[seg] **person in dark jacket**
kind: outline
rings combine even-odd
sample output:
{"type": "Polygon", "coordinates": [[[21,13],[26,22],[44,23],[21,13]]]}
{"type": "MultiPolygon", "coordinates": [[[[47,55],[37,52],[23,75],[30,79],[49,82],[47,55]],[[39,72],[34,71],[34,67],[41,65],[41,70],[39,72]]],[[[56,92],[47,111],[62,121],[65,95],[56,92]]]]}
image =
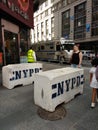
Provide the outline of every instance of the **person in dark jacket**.
{"type": "Polygon", "coordinates": [[[75,68],[80,68],[82,63],[82,56],[83,58],[82,53],[79,49],[79,46],[78,45],[74,45],[73,50],[72,56],[71,57],[71,61],[70,59],[71,63],[71,66],[75,68]]]}

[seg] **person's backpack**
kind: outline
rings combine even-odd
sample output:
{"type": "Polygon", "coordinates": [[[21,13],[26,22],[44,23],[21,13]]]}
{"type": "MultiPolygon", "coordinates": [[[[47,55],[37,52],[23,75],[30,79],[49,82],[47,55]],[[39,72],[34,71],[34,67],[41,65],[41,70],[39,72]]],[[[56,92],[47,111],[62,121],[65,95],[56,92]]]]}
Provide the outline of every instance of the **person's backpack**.
{"type": "Polygon", "coordinates": [[[98,82],[98,65],[96,68],[95,77],[96,75],[96,79],[98,82]]]}

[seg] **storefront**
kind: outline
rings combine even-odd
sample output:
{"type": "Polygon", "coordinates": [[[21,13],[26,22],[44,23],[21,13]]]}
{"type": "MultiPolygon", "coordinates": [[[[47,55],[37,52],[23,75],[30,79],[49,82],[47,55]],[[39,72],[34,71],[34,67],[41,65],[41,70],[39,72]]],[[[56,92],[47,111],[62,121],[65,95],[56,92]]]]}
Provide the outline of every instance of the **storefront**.
{"type": "Polygon", "coordinates": [[[26,56],[27,51],[30,44],[30,29],[33,28],[33,0],[0,0],[0,57],[0,64],[4,65],[11,64],[20,63],[21,59],[21,57],[26,56]]]}

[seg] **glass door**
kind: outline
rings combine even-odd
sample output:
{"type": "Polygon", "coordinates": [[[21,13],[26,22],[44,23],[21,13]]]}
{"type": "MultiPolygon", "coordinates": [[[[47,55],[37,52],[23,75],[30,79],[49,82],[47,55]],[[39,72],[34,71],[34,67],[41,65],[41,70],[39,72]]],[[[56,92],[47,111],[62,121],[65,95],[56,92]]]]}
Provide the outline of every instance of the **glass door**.
{"type": "Polygon", "coordinates": [[[13,33],[5,30],[4,32],[4,36],[5,44],[4,43],[5,47],[5,54],[6,66],[8,64],[12,64],[19,63],[19,53],[18,38],[18,34],[13,33]]]}

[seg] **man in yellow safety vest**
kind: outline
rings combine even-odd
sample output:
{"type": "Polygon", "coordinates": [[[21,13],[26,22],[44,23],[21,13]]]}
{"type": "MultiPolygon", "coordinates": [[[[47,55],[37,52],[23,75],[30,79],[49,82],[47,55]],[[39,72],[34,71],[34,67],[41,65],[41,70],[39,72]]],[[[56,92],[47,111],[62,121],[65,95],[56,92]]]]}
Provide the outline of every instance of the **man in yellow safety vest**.
{"type": "Polygon", "coordinates": [[[27,53],[27,55],[28,63],[32,63],[36,62],[36,57],[35,52],[32,48],[32,46],[31,46],[27,53]]]}

